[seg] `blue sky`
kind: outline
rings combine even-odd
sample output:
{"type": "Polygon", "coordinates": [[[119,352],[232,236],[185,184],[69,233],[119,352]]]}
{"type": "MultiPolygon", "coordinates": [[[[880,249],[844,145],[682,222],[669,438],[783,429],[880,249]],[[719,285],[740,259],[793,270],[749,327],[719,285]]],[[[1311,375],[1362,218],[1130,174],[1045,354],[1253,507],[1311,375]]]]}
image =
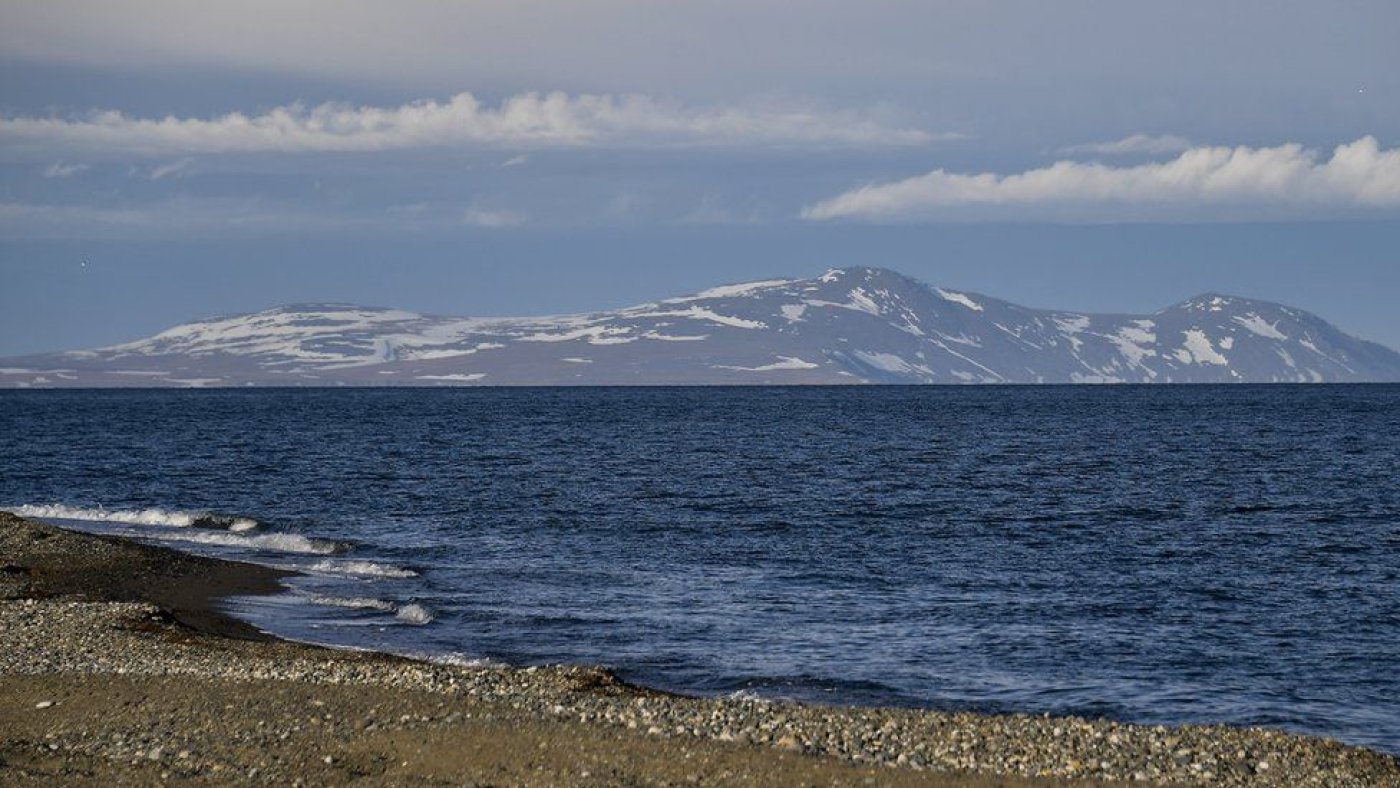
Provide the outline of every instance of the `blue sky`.
{"type": "Polygon", "coordinates": [[[1101,311],[1150,311],[1206,290],[1226,291],[1297,304],[1364,336],[1400,346],[1400,59],[1389,39],[1400,23],[1394,2],[866,2],[475,2],[470,4],[325,2],[0,2],[0,356],[124,341],[194,317],[310,300],[350,301],[453,314],[526,314],[612,307],[738,279],[819,273],[830,265],[886,265],[923,279],[1037,305],[1101,311]]]}

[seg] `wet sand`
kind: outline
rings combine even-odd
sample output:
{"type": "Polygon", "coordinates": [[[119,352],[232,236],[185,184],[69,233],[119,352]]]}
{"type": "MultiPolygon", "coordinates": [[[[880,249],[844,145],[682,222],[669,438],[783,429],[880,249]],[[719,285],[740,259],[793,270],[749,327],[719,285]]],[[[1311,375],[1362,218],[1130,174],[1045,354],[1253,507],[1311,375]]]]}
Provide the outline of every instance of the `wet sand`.
{"type": "Polygon", "coordinates": [[[1018,786],[1092,785],[1116,781],[1282,785],[1400,785],[1400,766],[1394,757],[1317,738],[1219,726],[1142,726],[1069,718],[818,707],[747,700],[684,698],[628,685],[600,669],[581,667],[522,669],[441,665],[376,654],[334,650],[280,641],[217,611],[221,596],[275,592],[284,573],[252,565],[202,558],[122,540],[79,534],[0,513],[0,784],[211,782],[215,783],[560,785],[565,784],[927,785],[1018,786]]]}

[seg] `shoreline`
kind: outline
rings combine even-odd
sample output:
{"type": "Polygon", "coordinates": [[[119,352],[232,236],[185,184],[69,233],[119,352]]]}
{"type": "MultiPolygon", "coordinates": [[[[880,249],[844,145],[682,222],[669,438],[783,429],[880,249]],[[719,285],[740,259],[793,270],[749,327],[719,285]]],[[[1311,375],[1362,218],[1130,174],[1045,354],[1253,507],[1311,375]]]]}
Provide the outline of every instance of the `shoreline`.
{"type": "Polygon", "coordinates": [[[281,640],[216,609],[227,596],[277,593],[288,571],[189,554],[119,538],[74,532],[0,512],[0,719],[0,782],[22,784],[60,780],[345,782],[472,781],[518,784],[714,783],[963,785],[1083,785],[1122,780],[1250,785],[1400,785],[1400,761],[1386,754],[1325,739],[1262,729],[1199,725],[1147,726],[1077,718],[818,706],[726,698],[692,698],[636,687],[601,669],[578,666],[531,668],[444,665],[373,652],[348,651],[281,640]]]}

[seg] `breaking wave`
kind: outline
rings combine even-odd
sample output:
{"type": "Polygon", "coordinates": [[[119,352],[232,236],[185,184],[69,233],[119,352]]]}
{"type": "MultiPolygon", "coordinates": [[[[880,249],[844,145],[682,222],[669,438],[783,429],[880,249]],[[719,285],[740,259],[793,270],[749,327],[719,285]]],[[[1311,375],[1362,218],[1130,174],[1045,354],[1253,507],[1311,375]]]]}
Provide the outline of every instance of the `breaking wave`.
{"type": "Polygon", "coordinates": [[[369,597],[348,597],[316,596],[309,599],[312,604],[353,609],[363,609],[390,612],[396,610],[396,605],[390,601],[369,597]]]}
{"type": "Polygon", "coordinates": [[[457,652],[443,654],[422,652],[411,652],[400,655],[407,657],[441,665],[475,668],[504,668],[509,667],[509,663],[482,657],[473,657],[457,652]]]}
{"type": "Polygon", "coordinates": [[[305,568],[309,571],[325,574],[393,578],[409,578],[418,576],[418,572],[407,568],[361,560],[321,560],[305,568]]]}
{"type": "Polygon", "coordinates": [[[435,617],[434,612],[425,606],[413,602],[399,607],[396,614],[396,618],[405,623],[416,625],[424,625],[433,621],[435,617]]]}
{"type": "Polygon", "coordinates": [[[312,596],[306,599],[310,604],[356,610],[369,610],[394,614],[396,619],[403,623],[418,626],[426,625],[436,618],[434,611],[427,606],[417,603],[409,603],[400,605],[388,600],[371,597],[312,596]]]}
{"type": "Polygon", "coordinates": [[[252,518],[216,514],[208,512],[172,510],[153,507],[136,510],[109,510],[102,508],[75,507],[58,504],[46,505],[22,505],[8,510],[19,516],[44,519],[56,519],[187,528],[192,527],[244,532],[257,529],[261,524],[252,518]]]}
{"type": "Polygon", "coordinates": [[[272,533],[246,535],[214,531],[161,532],[152,535],[164,541],[179,541],[230,547],[277,552],[325,555],[341,552],[343,545],[333,541],[312,538],[296,534],[272,533]]]}

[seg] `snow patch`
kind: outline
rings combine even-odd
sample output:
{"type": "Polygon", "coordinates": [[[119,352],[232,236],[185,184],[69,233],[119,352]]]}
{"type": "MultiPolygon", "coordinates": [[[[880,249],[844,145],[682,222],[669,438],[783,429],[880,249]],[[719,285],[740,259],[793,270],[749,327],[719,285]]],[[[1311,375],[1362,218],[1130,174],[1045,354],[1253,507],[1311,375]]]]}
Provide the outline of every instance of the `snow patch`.
{"type": "Polygon", "coordinates": [[[686,317],[692,319],[705,320],[732,327],[748,329],[758,329],[767,328],[766,324],[760,321],[719,314],[709,309],[693,306],[689,309],[681,312],[658,313],[659,316],[667,316],[686,317]]]}
{"type": "MultiPolygon", "coordinates": [[[[518,337],[518,341],[529,342],[562,342],[586,339],[592,344],[607,344],[607,339],[630,333],[631,328],[604,326],[588,326],[560,333],[549,333],[545,332],[530,334],[518,337]]],[[[631,341],[636,338],[622,340],[631,341]]]]}
{"type": "MultiPolygon", "coordinates": [[[[1228,365],[1228,359],[1215,350],[1209,337],[1201,329],[1190,329],[1183,332],[1185,338],[1184,349],[1189,356],[1190,360],[1198,364],[1228,365]]],[[[1181,358],[1180,351],[1177,358],[1181,358]]]]}
{"type": "Polygon", "coordinates": [[[807,308],[807,304],[785,304],[780,307],[782,315],[790,322],[798,322],[803,320],[803,315],[807,308]]]}
{"type": "Polygon", "coordinates": [[[1083,332],[1089,328],[1091,323],[1091,317],[1080,315],[1072,315],[1063,317],[1057,316],[1052,318],[1055,323],[1063,333],[1072,335],[1083,332]]]}
{"type": "Polygon", "coordinates": [[[485,350],[505,348],[505,344],[494,342],[481,342],[472,347],[464,348],[426,349],[414,346],[411,338],[402,338],[401,340],[404,344],[400,346],[401,354],[404,358],[418,360],[433,360],[474,354],[485,350]]]}
{"type": "Polygon", "coordinates": [[[783,370],[804,370],[817,368],[821,365],[805,361],[799,358],[792,357],[778,356],[779,361],[763,365],[752,367],[717,365],[718,368],[742,371],[759,372],[783,370]]]}
{"type": "Polygon", "coordinates": [[[920,371],[928,372],[927,368],[916,365],[895,354],[883,352],[855,351],[854,355],[862,362],[873,368],[886,372],[897,373],[906,373],[920,371]]]}
{"type": "Polygon", "coordinates": [[[1072,349],[1077,353],[1083,345],[1083,341],[1076,336],[1089,328],[1091,321],[1089,317],[1081,315],[1056,316],[1051,319],[1058,326],[1062,334],[1071,344],[1072,349]]]}
{"type": "Polygon", "coordinates": [[[1156,350],[1148,346],[1156,344],[1156,334],[1140,325],[1122,327],[1115,334],[1106,336],[1118,348],[1119,352],[1130,364],[1139,365],[1145,358],[1157,356],[1156,350]]]}
{"type": "Polygon", "coordinates": [[[701,291],[690,299],[677,299],[677,301],[686,300],[720,298],[747,295],[759,290],[775,288],[791,284],[798,280],[784,279],[767,280],[720,286],[701,291]]]}
{"type": "Polygon", "coordinates": [[[478,380],[486,377],[486,373],[459,373],[457,374],[429,375],[423,375],[415,376],[415,379],[437,381],[460,382],[468,382],[478,380]]]}
{"type": "Polygon", "coordinates": [[[1277,322],[1271,324],[1255,313],[1244,316],[1233,316],[1233,321],[1257,335],[1276,340],[1287,340],[1287,336],[1277,329],[1277,322]]]}
{"type": "Polygon", "coordinates": [[[959,304],[971,310],[980,312],[984,311],[984,307],[965,294],[959,292],[946,290],[941,288],[935,288],[935,291],[939,296],[948,301],[959,304]]]}
{"type": "Polygon", "coordinates": [[[654,331],[649,331],[642,335],[646,339],[662,341],[702,341],[708,339],[708,335],[671,335],[661,334],[654,331]]]}
{"type": "Polygon", "coordinates": [[[878,304],[861,288],[855,288],[848,294],[851,299],[850,308],[877,316],[881,314],[881,310],[878,304]]]}

